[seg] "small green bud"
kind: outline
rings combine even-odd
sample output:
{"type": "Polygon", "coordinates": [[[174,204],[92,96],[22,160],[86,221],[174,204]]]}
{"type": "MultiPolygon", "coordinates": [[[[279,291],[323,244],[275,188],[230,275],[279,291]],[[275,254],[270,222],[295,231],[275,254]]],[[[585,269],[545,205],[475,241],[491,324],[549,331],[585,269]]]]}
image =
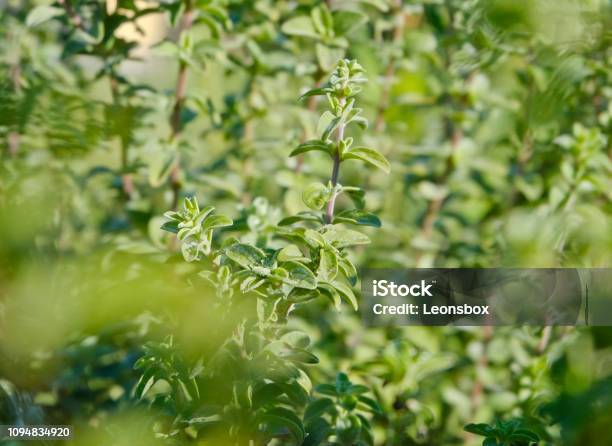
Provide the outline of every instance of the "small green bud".
{"type": "Polygon", "coordinates": [[[322,209],[329,199],[330,199],[332,191],[327,187],[320,183],[313,183],[306,187],[302,195],[303,202],[311,209],[318,210],[322,209]]]}

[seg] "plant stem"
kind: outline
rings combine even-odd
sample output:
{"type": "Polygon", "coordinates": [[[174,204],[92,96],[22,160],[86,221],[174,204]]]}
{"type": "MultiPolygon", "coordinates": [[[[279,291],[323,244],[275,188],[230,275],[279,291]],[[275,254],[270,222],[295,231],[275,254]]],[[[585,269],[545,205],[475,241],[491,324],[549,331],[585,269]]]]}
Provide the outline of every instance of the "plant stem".
{"type": "MultiPolygon", "coordinates": [[[[335,188],[338,182],[340,163],[341,163],[340,156],[338,149],[339,144],[344,138],[345,126],[347,126],[343,123],[338,126],[337,132],[337,136],[336,140],[337,144],[336,150],[333,159],[333,163],[331,179],[331,184],[334,189],[331,197],[328,203],[326,211],[326,220],[328,224],[332,224],[334,213],[335,203],[337,196],[337,192],[335,188]]],[[[341,107],[344,107],[346,99],[341,97],[340,102],[341,107]]]]}
{"type": "MultiPolygon", "coordinates": [[[[170,140],[172,142],[180,135],[181,129],[181,114],[185,98],[187,79],[187,63],[181,60],[179,63],[179,67],[175,91],[175,99],[170,120],[171,131],[170,140]]],[[[180,181],[180,153],[177,149],[176,159],[175,163],[170,173],[170,183],[173,195],[172,202],[172,208],[176,209],[179,199],[181,186],[180,181]]],[[[180,26],[180,34],[192,28],[194,16],[193,5],[193,0],[186,0],[186,8],[180,26]]]]}

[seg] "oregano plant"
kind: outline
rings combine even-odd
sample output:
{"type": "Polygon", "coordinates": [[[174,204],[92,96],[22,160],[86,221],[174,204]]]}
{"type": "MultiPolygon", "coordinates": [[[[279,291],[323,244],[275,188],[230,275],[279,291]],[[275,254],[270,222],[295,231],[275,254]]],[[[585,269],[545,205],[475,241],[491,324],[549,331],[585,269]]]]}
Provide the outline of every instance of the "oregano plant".
{"type": "MultiPolygon", "coordinates": [[[[291,152],[291,156],[311,151],[324,151],[332,160],[331,177],[327,184],[315,183],[305,188],[303,202],[314,210],[282,219],[269,240],[264,239],[254,244],[224,234],[223,229],[231,231],[233,220],[221,214],[215,214],[212,206],[200,207],[196,198],[185,198],[182,211],[167,211],[163,229],[177,234],[184,260],[194,263],[202,262],[202,269],[196,273],[212,285],[223,302],[223,311],[230,311],[242,299],[256,299],[256,319],[240,321],[239,334],[226,342],[210,364],[203,365],[213,375],[220,372],[230,361],[236,369],[248,368],[247,363],[263,361],[271,372],[278,366],[280,375],[265,372],[231,384],[235,399],[220,412],[210,416],[211,423],[227,423],[232,426],[227,433],[231,439],[241,435],[260,435],[266,437],[289,434],[296,444],[317,444],[331,434],[339,444],[372,444],[372,436],[366,415],[377,408],[375,401],[363,395],[369,391],[367,387],[351,384],[346,374],[339,374],[333,392],[324,385],[317,387],[318,392],[338,398],[337,407],[327,398],[315,400],[307,410],[307,426],[302,419],[300,407],[311,398],[308,375],[302,367],[319,361],[307,348],[311,341],[306,334],[286,329],[287,318],[296,307],[318,298],[328,298],[339,311],[344,299],[355,311],[359,304],[352,288],[357,282],[357,271],[348,254],[349,247],[370,243],[366,234],[344,227],[348,225],[380,226],[380,219],[358,208],[335,213],[337,195],[344,193],[358,196],[362,205],[364,190],[354,186],[343,186],[339,181],[341,163],[350,160],[357,160],[389,172],[389,162],[374,149],[353,145],[353,138],[346,133],[354,125],[366,126],[367,122],[361,115],[361,109],[355,106],[356,97],[366,79],[363,68],[355,61],[340,60],[326,85],[309,91],[302,96],[325,95],[330,109],[321,116],[319,124],[319,139],[305,142],[291,152]],[[233,416],[242,420],[237,426],[233,416]],[[266,392],[267,398],[256,398],[266,392]]],[[[165,360],[153,349],[138,362],[145,372],[137,389],[138,397],[144,398],[156,379],[165,373],[159,364],[165,360]]],[[[191,422],[179,415],[178,424],[191,422]]]]}

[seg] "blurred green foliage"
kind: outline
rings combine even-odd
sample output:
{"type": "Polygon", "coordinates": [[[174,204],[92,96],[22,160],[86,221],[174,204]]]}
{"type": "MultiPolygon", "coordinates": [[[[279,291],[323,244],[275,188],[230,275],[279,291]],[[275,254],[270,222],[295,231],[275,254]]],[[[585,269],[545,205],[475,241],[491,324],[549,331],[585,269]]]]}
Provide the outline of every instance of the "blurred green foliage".
{"type": "Polygon", "coordinates": [[[574,267],[608,267],[612,256],[612,120],[612,7],[606,0],[513,1],[505,0],[351,0],[347,1],[197,0],[4,0],[0,8],[0,422],[16,424],[74,424],[76,444],[353,444],[404,445],[497,444],[610,445],[612,335],[606,327],[443,327],[364,328],[351,304],[359,302],[354,271],[362,267],[574,267]],[[347,98],[319,96],[337,65],[342,59],[358,59],[370,81],[360,84],[359,112],[347,110],[347,98]],[[330,222],[367,246],[317,245],[330,222]],[[345,162],[334,176],[335,156],[366,162],[345,162]],[[347,120],[370,127],[350,126],[338,136],[347,120]],[[276,302],[270,312],[260,301],[276,302]]]}

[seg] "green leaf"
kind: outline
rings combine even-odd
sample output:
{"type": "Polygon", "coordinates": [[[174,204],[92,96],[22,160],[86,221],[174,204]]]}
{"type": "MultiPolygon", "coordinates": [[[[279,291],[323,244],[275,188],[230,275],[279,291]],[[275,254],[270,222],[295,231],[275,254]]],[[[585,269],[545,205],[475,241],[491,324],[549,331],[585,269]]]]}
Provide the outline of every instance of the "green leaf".
{"type": "Polygon", "coordinates": [[[355,267],[351,261],[346,258],[340,258],[339,262],[339,266],[348,280],[351,285],[354,286],[356,285],[358,276],[357,271],[355,267]]]}
{"type": "Polygon", "coordinates": [[[304,234],[305,241],[312,247],[323,247],[327,243],[322,234],[314,230],[310,229],[305,229],[304,234]]]}
{"type": "Polygon", "coordinates": [[[219,214],[215,215],[206,218],[202,226],[202,230],[205,232],[209,230],[215,229],[217,228],[230,226],[234,223],[230,218],[224,215],[219,214]]]}
{"type": "Polygon", "coordinates": [[[36,7],[29,12],[26,18],[26,23],[25,21],[27,27],[35,27],[51,19],[66,14],[63,8],[45,5],[41,5],[36,7]]]}
{"type": "Polygon", "coordinates": [[[488,436],[492,434],[494,430],[492,427],[485,423],[471,423],[465,426],[464,425],[464,430],[471,433],[478,435],[484,436],[488,436]]]}
{"type": "Polygon", "coordinates": [[[363,209],[365,206],[365,192],[363,189],[354,187],[343,187],[342,192],[348,195],[358,209],[363,209]]]}
{"type": "Polygon", "coordinates": [[[255,408],[261,407],[266,405],[276,400],[276,398],[284,393],[284,389],[276,383],[266,383],[256,388],[253,393],[253,404],[255,408]]]}
{"type": "Polygon", "coordinates": [[[335,253],[329,250],[325,249],[320,249],[320,260],[319,265],[317,271],[317,279],[330,282],[335,279],[338,273],[338,261],[337,257],[335,253]]]}
{"type": "Polygon", "coordinates": [[[335,226],[327,230],[323,235],[324,240],[337,248],[341,248],[358,245],[361,245],[370,243],[370,239],[365,235],[357,231],[352,230],[335,226]]]}
{"type": "Polygon", "coordinates": [[[333,220],[333,224],[342,223],[347,223],[364,226],[381,227],[381,222],[379,218],[374,214],[363,211],[361,210],[356,209],[350,210],[343,211],[339,213],[335,216],[333,220]]]}
{"type": "Polygon", "coordinates": [[[292,411],[281,407],[275,407],[267,410],[260,419],[272,429],[285,428],[289,431],[295,440],[296,444],[300,445],[304,441],[305,431],[301,421],[292,411]]]}
{"type": "Polygon", "coordinates": [[[296,303],[305,303],[320,297],[320,293],[316,290],[310,290],[299,288],[294,288],[289,294],[286,298],[287,302],[296,303]]]}
{"type": "Polygon", "coordinates": [[[309,404],[305,411],[304,418],[307,422],[310,419],[318,417],[326,412],[330,409],[334,407],[334,403],[331,399],[327,398],[321,398],[309,404]]]}
{"type": "Polygon", "coordinates": [[[321,152],[324,152],[331,156],[331,149],[330,145],[322,141],[317,139],[313,139],[297,146],[289,155],[290,157],[298,155],[301,153],[310,152],[314,150],[317,150],[321,152]]]}
{"type": "Polygon", "coordinates": [[[327,285],[333,287],[344,300],[352,306],[355,311],[359,310],[358,309],[358,304],[355,296],[351,288],[343,283],[338,281],[329,282],[321,281],[319,285],[327,285]]]}
{"type": "Polygon", "coordinates": [[[341,311],[341,304],[342,300],[338,291],[330,284],[326,282],[318,282],[318,290],[332,301],[334,307],[337,311],[341,311]]]}
{"type": "Polygon", "coordinates": [[[313,212],[307,211],[303,211],[295,215],[287,217],[278,222],[278,226],[285,226],[302,221],[310,221],[319,223],[323,224],[323,219],[321,215],[313,212]]]}
{"type": "Polygon", "coordinates": [[[357,384],[353,384],[347,389],[347,393],[351,395],[361,395],[361,394],[369,392],[371,390],[366,386],[357,384]]]}
{"type": "Polygon", "coordinates": [[[335,116],[330,122],[323,132],[322,131],[321,138],[323,140],[328,140],[333,133],[338,127],[341,123],[342,121],[342,117],[340,116],[335,116]]]}
{"type": "Polygon", "coordinates": [[[226,250],[226,256],[244,268],[251,269],[263,265],[266,258],[264,252],[257,248],[250,245],[238,243],[233,245],[226,250]]]}
{"type": "Polygon", "coordinates": [[[292,382],[288,383],[279,383],[280,386],[285,392],[290,401],[299,406],[305,405],[308,400],[308,393],[296,382],[292,382]]]}
{"type": "Polygon", "coordinates": [[[224,9],[214,5],[209,5],[203,8],[204,12],[212,17],[216,20],[223,25],[223,27],[227,29],[231,29],[232,25],[231,21],[227,13],[224,9]]]}
{"type": "Polygon", "coordinates": [[[526,442],[539,442],[539,436],[533,432],[529,430],[525,429],[516,429],[508,438],[509,441],[526,442]]]}
{"type": "Polygon", "coordinates": [[[363,147],[355,147],[349,151],[344,153],[342,157],[343,160],[354,159],[363,161],[388,173],[390,172],[390,165],[388,161],[381,153],[374,149],[363,147]]]}
{"type": "Polygon", "coordinates": [[[283,356],[285,359],[296,362],[306,364],[319,364],[319,359],[315,355],[303,349],[292,349],[291,352],[283,356]]]}
{"type": "Polygon", "coordinates": [[[333,19],[331,14],[326,4],[322,2],[319,6],[312,9],[310,14],[314,28],[315,28],[319,35],[329,37],[333,36],[333,19]]]}
{"type": "Polygon", "coordinates": [[[502,443],[498,444],[495,438],[487,438],[483,441],[482,445],[485,446],[502,446],[502,443]]]}
{"type": "Polygon", "coordinates": [[[321,394],[326,395],[333,396],[337,396],[336,386],[329,384],[321,384],[316,386],[315,387],[315,391],[321,394]]]}
{"type": "Polygon", "coordinates": [[[359,401],[366,406],[375,413],[379,414],[383,413],[382,409],[378,403],[373,399],[363,395],[360,395],[358,398],[359,401]]]}
{"type": "Polygon", "coordinates": [[[311,289],[313,290],[317,288],[317,282],[313,273],[304,264],[294,261],[289,261],[287,262],[283,262],[283,267],[288,273],[288,277],[276,277],[284,282],[298,288],[311,289]]]}
{"type": "Polygon", "coordinates": [[[348,388],[349,388],[351,384],[349,379],[345,372],[339,372],[336,376],[335,384],[337,393],[341,394],[345,393],[348,388]]]}
{"type": "Polygon", "coordinates": [[[137,398],[142,399],[154,384],[156,380],[156,370],[153,366],[150,369],[146,370],[140,378],[135,388],[134,394],[137,398]]]}
{"type": "Polygon", "coordinates": [[[280,298],[273,301],[266,300],[262,299],[257,299],[257,311],[258,319],[263,322],[270,320],[275,313],[277,306],[281,300],[280,298]]]}
{"type": "Polygon", "coordinates": [[[312,391],[312,383],[309,377],[303,370],[299,369],[299,374],[300,375],[295,378],[295,382],[302,388],[307,395],[309,395],[312,391]]]}
{"type": "Polygon", "coordinates": [[[325,419],[321,418],[313,418],[307,421],[306,427],[307,435],[305,440],[302,446],[317,446],[323,443],[327,438],[330,434],[332,430],[330,425],[325,419]]]}
{"type": "Polygon", "coordinates": [[[169,221],[162,224],[161,229],[169,232],[176,233],[179,231],[178,226],[179,223],[176,221],[169,221]]]}
{"type": "Polygon", "coordinates": [[[321,151],[326,153],[331,156],[331,145],[320,140],[311,140],[301,144],[291,152],[289,156],[292,157],[306,152],[313,151],[321,151]]]}
{"type": "Polygon", "coordinates": [[[281,249],[278,254],[277,258],[279,262],[284,262],[292,260],[296,260],[309,261],[309,259],[305,257],[299,247],[293,244],[290,244],[281,249]]]}
{"type": "Polygon", "coordinates": [[[213,414],[208,416],[200,416],[189,418],[187,422],[189,426],[193,426],[199,429],[213,425],[218,424],[223,420],[220,414],[213,414]]]}
{"type": "Polygon", "coordinates": [[[289,35],[305,37],[318,39],[319,35],[315,29],[312,22],[311,18],[306,16],[298,16],[288,20],[282,25],[281,30],[285,34],[289,35]]]}
{"type": "Polygon", "coordinates": [[[328,89],[324,87],[322,88],[318,88],[312,89],[300,96],[299,100],[300,100],[313,96],[324,96],[328,93],[328,89]]]}
{"type": "Polygon", "coordinates": [[[368,16],[360,12],[348,10],[340,10],[334,12],[333,17],[334,24],[334,28],[336,35],[345,35],[351,32],[368,21],[368,16]]]}
{"type": "Polygon", "coordinates": [[[311,341],[308,335],[300,331],[292,331],[283,335],[280,339],[294,348],[304,349],[308,347],[311,341]]]}

